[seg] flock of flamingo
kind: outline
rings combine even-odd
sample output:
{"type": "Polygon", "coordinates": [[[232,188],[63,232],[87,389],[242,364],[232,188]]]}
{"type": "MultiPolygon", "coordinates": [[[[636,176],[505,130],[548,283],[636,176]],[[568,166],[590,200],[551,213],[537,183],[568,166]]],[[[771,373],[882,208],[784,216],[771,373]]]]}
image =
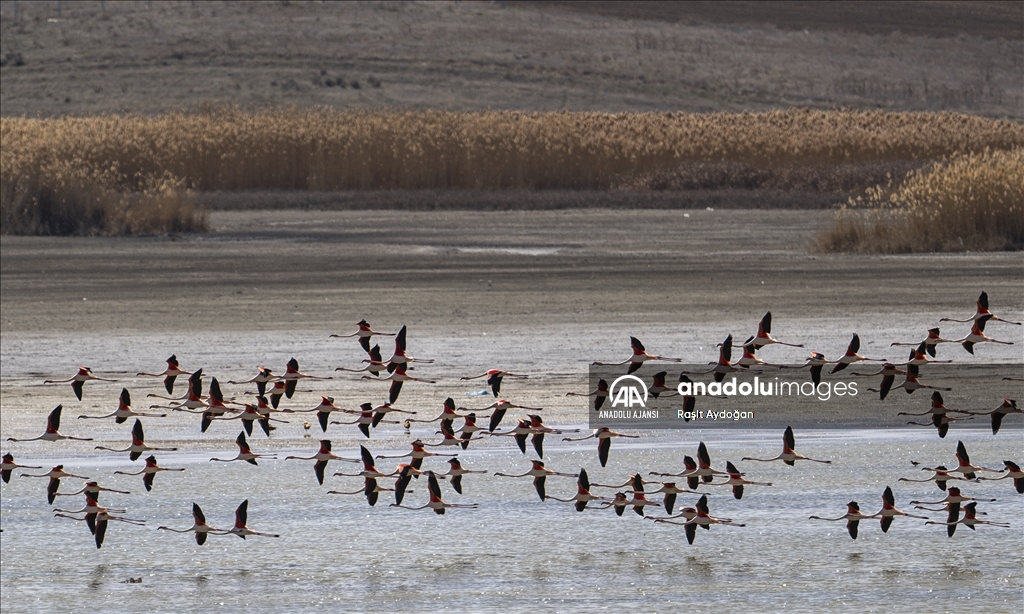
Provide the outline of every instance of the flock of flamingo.
{"type": "MultiPolygon", "coordinates": [[[[134,417],[130,444],[123,448],[95,447],[116,453],[127,453],[133,463],[147,453],[144,467],[134,472],[116,471],[112,473],[142,477],[145,490],[150,491],[159,472],[185,472],[185,468],[161,467],[152,453],[177,450],[147,445],[141,418],[167,418],[168,412],[199,415],[203,434],[216,421],[240,420],[236,457],[209,459],[213,462],[245,462],[258,466],[258,460],[277,455],[253,452],[248,441],[256,422],[268,437],[286,414],[314,413],[323,433],[332,425],[355,425],[367,439],[378,425],[400,423],[386,418],[401,415],[407,433],[414,423],[438,423],[441,440],[430,442],[415,438],[406,454],[377,456],[361,445],[359,458],[346,458],[334,453],[330,439],[322,439],[316,452],[308,456],[287,456],[284,460],[312,461],[316,480],[323,486],[329,462],[360,464],[363,470],[332,475],[363,478],[363,487],[352,491],[330,490],[327,495],[362,495],[373,507],[382,492],[394,497],[393,507],[444,514],[448,509],[475,509],[479,505],[445,502],[440,482],[447,479],[457,494],[463,494],[463,476],[487,472],[464,467],[456,452],[438,452],[430,449],[464,450],[479,439],[511,437],[524,455],[529,441],[537,457],[525,473],[494,473],[498,477],[531,478],[539,498],[573,504],[576,511],[612,508],[620,517],[627,508],[657,523],[683,525],[688,543],[693,543],[697,528],[710,529],[711,525],[746,526],[729,518],[712,517],[703,487],[728,486],[736,500],[743,497],[745,486],[770,487],[771,483],[752,481],[729,460],[723,469],[713,467],[708,447],[700,441],[695,459],[684,455],[682,472],[649,474],[652,480],[633,473],[620,484],[591,484],[585,467],[576,472],[559,472],[544,465],[544,436],[572,435],[579,430],[548,427],[538,413],[543,408],[518,405],[499,397],[503,381],[525,379],[529,376],[495,368],[461,380],[485,379],[495,402],[480,409],[461,408],[449,397],[435,418],[419,419],[416,411],[394,407],[405,382],[436,383],[407,374],[413,363],[431,364],[433,360],[408,356],[405,326],[396,333],[377,332],[363,319],[356,332],[331,338],[356,338],[366,357],[359,368],[337,367],[336,372],[362,373],[361,378],[389,382],[387,400],[378,405],[363,403],[357,410],[338,407],[331,396],[322,396],[318,406],[299,409],[282,407],[282,399],[291,399],[300,380],[326,380],[332,377],[304,374],[294,357],[280,376],[261,366],[253,378],[228,384],[254,386],[252,402],[226,398],[216,377],[211,378],[205,395],[203,370],[187,371],[173,354],[162,373],[138,372],[137,377],[162,377],[167,395],[173,395],[177,377],[187,377],[187,390],[179,396],[148,394],[169,402],[149,407],[162,413],[134,411],[129,390],[122,389],[116,411],[100,416],[80,415],[79,419],[112,419],[119,425],[134,417]],[[548,477],[576,478],[576,494],[563,498],[547,495],[548,477]],[[404,505],[412,479],[426,477],[428,500],[421,506],[404,505]],[[383,361],[379,344],[371,344],[373,336],[394,336],[396,349],[389,359],[383,361]],[[445,457],[448,467],[443,474],[424,468],[424,458],[445,457]],[[525,412],[512,429],[499,429],[509,409],[525,412]],[[405,459],[392,470],[377,469],[378,460],[405,459]],[[698,495],[693,505],[675,508],[679,495],[698,495]],[[665,508],[666,516],[645,516],[648,506],[665,508]],[[477,425],[477,415],[490,412],[485,425],[477,425]],[[599,487],[617,491],[612,495],[594,494],[599,487]],[[332,416],[349,416],[350,420],[332,420],[332,416]],[[455,419],[464,421],[456,430],[455,419]]],[[[877,360],[884,363],[877,372],[854,374],[883,377],[877,392],[882,400],[892,390],[934,389],[930,409],[915,415],[928,415],[942,438],[953,421],[990,415],[995,436],[1005,415],[1022,413],[1013,399],[1004,399],[998,408],[988,411],[949,409],[944,404],[940,389],[919,382],[920,368],[934,361],[939,343],[959,343],[970,353],[980,343],[1013,343],[990,338],[984,333],[987,322],[1008,322],[989,311],[987,293],[981,292],[975,314],[965,319],[941,320],[971,324],[971,332],[961,339],[944,339],[934,327],[920,343],[893,342],[892,346],[913,345],[907,363],[895,363],[860,356],[856,333],[843,357],[830,362],[818,351],[805,364],[816,384],[826,364],[834,374],[857,362],[877,360]],[[896,375],[905,375],[905,381],[894,386],[896,375]]],[[[884,533],[897,516],[927,520],[925,524],[946,526],[951,538],[959,525],[1009,527],[1009,523],[979,519],[978,503],[995,501],[967,496],[949,482],[979,485],[982,481],[1012,479],[1016,493],[1024,493],[1024,472],[1016,462],[1005,460],[1001,469],[973,465],[962,441],[957,444],[954,466],[919,467],[932,474],[921,479],[900,477],[901,482],[933,482],[948,495],[937,501],[910,501],[917,509],[947,513],[945,522],[898,510],[892,488],[884,488],[881,509],[871,514],[862,513],[856,500],[848,503],[846,513],[836,518],[810,516],[821,521],[846,521],[850,537],[857,539],[860,520],[878,519],[884,533]]],[[[126,517],[127,509],[100,506],[99,493],[131,494],[67,472],[59,464],[45,473],[20,473],[23,477],[48,479],[47,502],[53,506],[56,497],[85,495],[82,509],[54,509],[54,516],[85,522],[100,548],[110,521],[142,526],[146,521],[126,517]],[[61,479],[85,480],[80,490],[60,492],[61,479]]],[[[742,344],[743,358],[731,361],[732,336],[719,345],[719,360],[710,371],[719,381],[728,372],[771,365],[756,357],[756,352],[770,344],[801,346],[772,338],[770,312],[763,317],[756,332],[742,344]]],[[[200,505],[192,503],[193,526],[180,528],[158,526],[158,530],[193,534],[198,545],[204,545],[208,535],[280,536],[249,530],[247,499],[237,507],[233,528],[218,529],[208,523],[200,505]]],[[[788,426],[782,436],[782,453],[770,459],[743,457],[741,462],[832,463],[798,454],[793,429],[788,426]]],[[[563,442],[596,439],[600,466],[606,466],[613,437],[641,437],[601,427],[582,437],[562,437],[563,442]]],[[[641,342],[631,336],[633,354],[623,362],[595,364],[626,366],[631,374],[647,362],[679,363],[683,360],[648,353],[641,342]]],[[[45,432],[36,438],[7,441],[92,441],[60,433],[62,404],[49,413],[45,432]]],[[[94,375],[91,369],[82,366],[74,377],[44,383],[69,383],[80,401],[86,381],[116,381],[94,375]]],[[[11,452],[2,455],[2,481],[8,483],[15,469],[43,469],[17,463],[11,452]]],[[[593,397],[593,407],[600,408],[609,394],[604,380],[593,392],[566,394],[593,397]]],[[[665,371],[654,375],[652,391],[669,395],[676,394],[664,385],[665,371]]],[[[693,409],[694,397],[683,397],[684,406],[693,409]]]]}

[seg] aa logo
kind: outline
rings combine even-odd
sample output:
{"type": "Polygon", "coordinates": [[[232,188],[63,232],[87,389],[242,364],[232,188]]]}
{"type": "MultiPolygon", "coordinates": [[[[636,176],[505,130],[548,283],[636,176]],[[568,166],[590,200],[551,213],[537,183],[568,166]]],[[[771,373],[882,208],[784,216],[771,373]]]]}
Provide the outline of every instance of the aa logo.
{"type": "Polygon", "coordinates": [[[644,407],[648,398],[648,392],[646,384],[638,377],[633,375],[623,375],[614,380],[609,389],[609,395],[612,400],[611,407],[621,407],[625,408],[644,407]]]}

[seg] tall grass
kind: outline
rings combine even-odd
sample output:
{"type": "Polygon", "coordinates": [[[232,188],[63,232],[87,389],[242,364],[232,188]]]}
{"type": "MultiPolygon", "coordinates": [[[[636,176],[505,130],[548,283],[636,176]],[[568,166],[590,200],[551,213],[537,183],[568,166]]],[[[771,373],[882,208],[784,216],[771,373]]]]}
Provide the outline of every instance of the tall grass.
{"type": "Polygon", "coordinates": [[[1024,146],[1024,127],[1011,122],[949,113],[896,113],[792,110],[763,113],[715,114],[654,113],[632,114],[578,113],[353,111],[281,109],[251,112],[232,107],[151,117],[123,116],[47,119],[3,118],[0,124],[3,146],[0,156],[3,232],[59,232],[84,228],[113,195],[149,194],[160,180],[179,186],[179,190],[305,190],[320,191],[382,189],[603,189],[621,184],[625,178],[686,163],[736,163],[754,167],[781,165],[818,165],[934,159],[959,153],[1024,146]],[[43,220],[51,211],[67,209],[72,220],[58,223],[43,220]]]}
{"type": "Polygon", "coordinates": [[[932,168],[912,172],[900,185],[868,189],[867,198],[858,197],[837,212],[834,225],[820,234],[815,245],[819,251],[893,253],[978,250],[1024,250],[1024,148],[1009,151],[989,151],[955,155],[948,161],[935,164],[932,168]]]}

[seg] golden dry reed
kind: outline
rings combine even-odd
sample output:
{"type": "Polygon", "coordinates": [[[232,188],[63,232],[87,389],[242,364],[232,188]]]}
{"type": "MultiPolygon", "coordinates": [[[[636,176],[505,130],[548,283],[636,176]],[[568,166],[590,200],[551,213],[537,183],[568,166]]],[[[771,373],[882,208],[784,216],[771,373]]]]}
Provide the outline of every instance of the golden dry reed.
{"type": "MultiPolygon", "coordinates": [[[[63,232],[44,220],[38,209],[49,202],[47,211],[78,208],[86,218],[108,208],[111,195],[143,195],[113,207],[115,212],[148,204],[154,191],[165,196],[184,190],[306,190],[321,191],[381,189],[606,189],[625,176],[691,162],[735,162],[764,167],[799,164],[818,165],[880,160],[937,159],[959,153],[1024,146],[1024,128],[1012,122],[950,113],[899,113],[793,110],[758,113],[685,114],[679,113],[612,114],[584,112],[525,113],[519,112],[368,111],[288,108],[251,112],[229,107],[193,113],[172,113],[154,117],[122,116],[46,119],[4,118],[0,122],[3,144],[0,160],[3,232],[63,232]]],[[[119,220],[101,231],[117,235],[119,220]]],[[[187,196],[178,196],[179,206],[188,211],[187,196]]]]}
{"type": "Polygon", "coordinates": [[[902,183],[892,188],[876,187],[867,191],[867,198],[857,197],[837,212],[834,226],[821,233],[816,246],[820,251],[894,253],[978,250],[1024,250],[1024,148],[1009,151],[986,151],[952,156],[948,161],[938,163],[931,168],[910,173],[902,183]]]}

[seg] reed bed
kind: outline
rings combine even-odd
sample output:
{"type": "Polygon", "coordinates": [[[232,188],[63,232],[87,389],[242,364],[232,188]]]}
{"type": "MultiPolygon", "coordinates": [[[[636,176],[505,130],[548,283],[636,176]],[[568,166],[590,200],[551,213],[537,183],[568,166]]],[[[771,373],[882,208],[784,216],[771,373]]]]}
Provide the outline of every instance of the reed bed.
{"type": "MultiPolygon", "coordinates": [[[[177,193],[184,226],[202,227],[200,211],[188,208],[188,191],[293,190],[304,191],[462,189],[604,189],[630,184],[631,178],[688,164],[738,164],[754,168],[842,165],[940,159],[954,154],[1024,147],[1024,127],[1012,122],[950,113],[901,113],[793,110],[758,113],[644,113],[640,114],[404,111],[366,111],[292,108],[250,111],[231,107],[156,116],[108,116],[49,119],[5,118],[0,122],[3,144],[0,160],[3,232],[87,232],[98,211],[138,209],[158,192],[164,200],[177,193]],[[46,218],[53,210],[87,221],[53,223],[46,218]]],[[[101,230],[112,234],[125,225],[115,220],[101,230]]]]}
{"type": "Polygon", "coordinates": [[[978,153],[958,154],[929,168],[911,172],[902,183],[868,189],[866,197],[853,199],[837,212],[834,225],[821,233],[815,246],[819,251],[836,252],[906,253],[915,252],[986,250],[1024,250],[1024,148],[1008,151],[985,151],[978,153]]]}

